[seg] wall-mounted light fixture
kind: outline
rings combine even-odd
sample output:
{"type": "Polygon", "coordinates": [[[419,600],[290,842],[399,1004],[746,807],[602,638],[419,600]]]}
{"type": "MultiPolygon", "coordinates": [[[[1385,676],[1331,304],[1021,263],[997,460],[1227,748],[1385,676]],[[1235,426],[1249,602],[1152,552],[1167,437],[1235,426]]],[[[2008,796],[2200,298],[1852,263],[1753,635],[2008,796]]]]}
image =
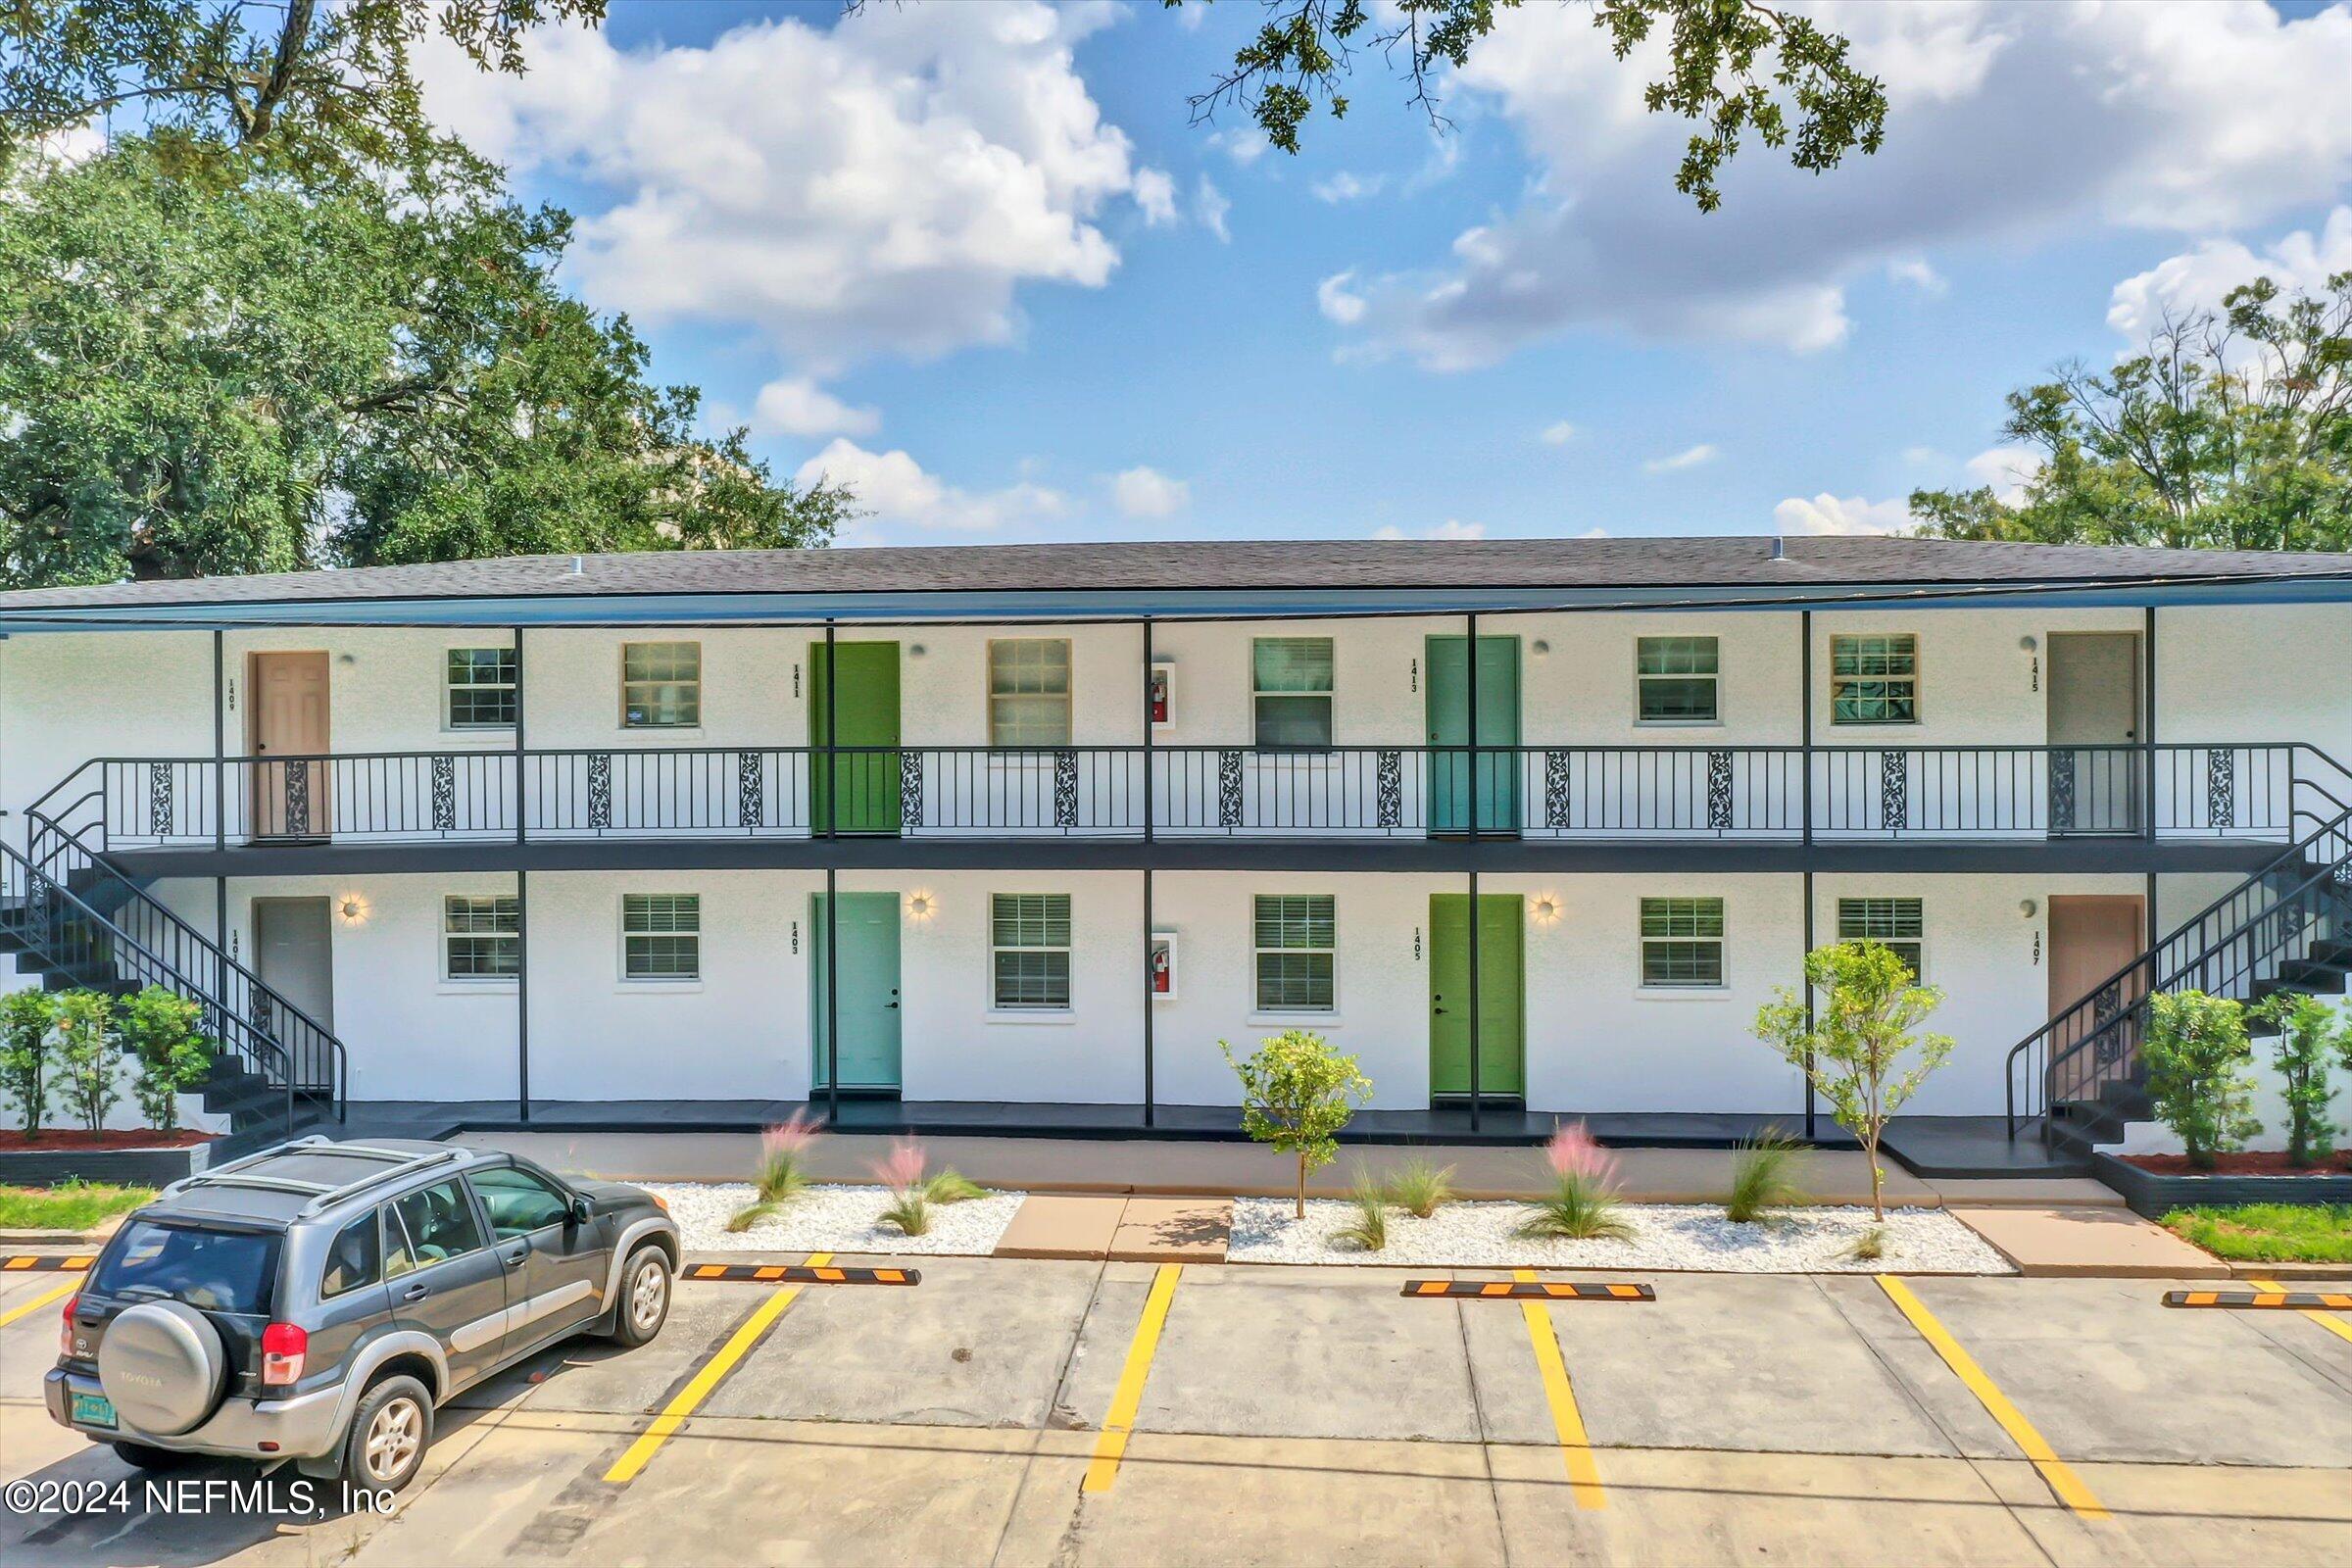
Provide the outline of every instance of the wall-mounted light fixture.
{"type": "Polygon", "coordinates": [[[2032,919],[2038,911],[2038,906],[2035,900],[2029,898],[2021,901],[2019,906],[2019,912],[2022,918],[2032,919]]]}
{"type": "Polygon", "coordinates": [[[927,653],[927,649],[925,645],[917,643],[908,645],[907,656],[911,659],[917,659],[925,657],[927,653]]]}
{"type": "Polygon", "coordinates": [[[1563,913],[1560,902],[1550,894],[1542,894],[1533,899],[1530,907],[1530,916],[1537,924],[1549,925],[1557,922],[1563,913]]]}
{"type": "Polygon", "coordinates": [[[1530,646],[1531,657],[1540,659],[1547,657],[1551,651],[1551,646],[1547,640],[1542,639],[1536,639],[1530,646]]]}
{"type": "Polygon", "coordinates": [[[2030,681],[2030,689],[2038,693],[2039,687],[2038,640],[2034,634],[2021,635],[2019,643],[2020,650],[2029,656],[2030,681]]]}
{"type": "Polygon", "coordinates": [[[908,919],[918,922],[927,921],[936,911],[936,901],[933,895],[926,891],[918,891],[909,895],[906,907],[908,919]]]}
{"type": "Polygon", "coordinates": [[[336,663],[346,666],[356,665],[356,655],[349,652],[345,652],[337,656],[336,663]]]}
{"type": "Polygon", "coordinates": [[[346,894],[336,901],[335,909],[339,918],[346,924],[357,925],[365,922],[369,912],[368,906],[364,898],[356,894],[346,894]]]}

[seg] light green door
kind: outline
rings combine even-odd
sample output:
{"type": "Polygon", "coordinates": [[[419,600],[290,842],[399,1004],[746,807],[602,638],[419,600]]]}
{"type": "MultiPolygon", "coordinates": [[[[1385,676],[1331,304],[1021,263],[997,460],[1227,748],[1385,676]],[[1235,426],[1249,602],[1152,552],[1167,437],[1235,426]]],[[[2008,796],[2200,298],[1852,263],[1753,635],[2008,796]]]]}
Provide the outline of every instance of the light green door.
{"type": "MultiPolygon", "coordinates": [[[[896,1092],[901,1086],[900,895],[890,892],[841,893],[838,919],[840,954],[836,982],[840,1004],[838,1059],[842,1089],[896,1092]]],[[[826,997],[826,897],[812,894],[810,909],[812,1085],[816,1093],[829,1088],[826,997]]]]}
{"type": "Polygon", "coordinates": [[[836,643],[839,664],[838,683],[828,680],[827,651],[822,643],[811,644],[811,746],[826,745],[829,694],[838,690],[839,715],[831,739],[842,748],[876,748],[837,757],[829,769],[819,763],[812,773],[812,830],[826,832],[836,799],[839,803],[838,833],[895,836],[901,827],[900,691],[899,644],[895,642],[836,643]]]}
{"type": "MultiPolygon", "coordinates": [[[[1494,746],[1515,749],[1519,740],[1520,689],[1519,639],[1515,636],[1483,636],[1478,639],[1478,725],[1474,743],[1469,722],[1469,677],[1465,636],[1446,635],[1427,638],[1425,697],[1428,742],[1433,747],[1494,746]]],[[[1472,831],[1474,805],[1476,828],[1481,833],[1516,833],[1520,827],[1517,753],[1507,750],[1478,756],[1475,770],[1468,753],[1434,752],[1429,766],[1428,827],[1432,834],[1466,834],[1472,831]]]]}
{"type": "MultiPolygon", "coordinates": [[[[1480,1097],[1522,1097],[1524,1093],[1524,903],[1519,895],[1482,895],[1479,900],[1480,1097]]],[[[1470,1093],[1470,1010],[1469,898],[1465,893],[1431,897],[1431,1083],[1433,1097],[1467,1097],[1470,1093]]]]}

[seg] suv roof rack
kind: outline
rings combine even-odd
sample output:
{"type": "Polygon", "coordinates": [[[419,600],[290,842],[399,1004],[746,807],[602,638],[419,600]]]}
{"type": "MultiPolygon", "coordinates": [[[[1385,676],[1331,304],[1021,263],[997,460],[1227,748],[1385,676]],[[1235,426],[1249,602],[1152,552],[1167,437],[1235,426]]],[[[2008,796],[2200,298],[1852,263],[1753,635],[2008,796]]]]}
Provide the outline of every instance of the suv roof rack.
{"type": "Polygon", "coordinates": [[[466,1150],[454,1146],[422,1154],[360,1144],[339,1144],[318,1134],[281,1144],[171,1184],[160,1197],[174,1196],[199,1187],[239,1187],[303,1195],[309,1199],[298,1212],[304,1218],[377,1185],[450,1160],[465,1158],[466,1150]],[[341,1185],[265,1175],[249,1171],[246,1167],[295,1152],[328,1152],[386,1162],[385,1168],[341,1185]]]}

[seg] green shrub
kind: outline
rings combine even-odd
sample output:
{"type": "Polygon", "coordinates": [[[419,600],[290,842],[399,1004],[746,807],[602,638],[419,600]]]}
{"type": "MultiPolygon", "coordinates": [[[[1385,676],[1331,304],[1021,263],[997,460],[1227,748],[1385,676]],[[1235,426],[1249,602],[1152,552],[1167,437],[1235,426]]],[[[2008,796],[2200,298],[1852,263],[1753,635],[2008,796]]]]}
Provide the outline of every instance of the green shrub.
{"type": "Polygon", "coordinates": [[[2289,1116],[2287,1154],[2290,1165],[2314,1165],[2332,1152],[2334,1134],[2342,1130],[2330,1116],[2333,1090],[2329,1082],[2330,1058],[2352,1052],[2352,1032],[2334,1006],[2309,994],[2278,993],[2264,1000],[2250,1013],[2276,1028],[2272,1059],[2280,1076],[2289,1116]]]}
{"type": "Polygon", "coordinates": [[[755,1176],[755,1200],[731,1216],[725,1227],[732,1234],[750,1230],[800,1195],[809,1183],[808,1152],[820,1132],[804,1108],[796,1108],[788,1122],[762,1129],[760,1161],[755,1176]]]}
{"type": "Polygon", "coordinates": [[[1368,1102],[1372,1087],[1352,1056],[1335,1053],[1321,1035],[1293,1029],[1261,1043],[1259,1050],[1245,1061],[1236,1058],[1230,1046],[1221,1040],[1218,1046],[1242,1083],[1244,1131],[1252,1139],[1298,1158],[1296,1216],[1301,1219],[1309,1171],[1336,1158],[1338,1133],[1351,1117],[1353,1105],[1368,1102]]]}
{"type": "Polygon", "coordinates": [[[2210,1170],[2220,1153],[2234,1151],[2263,1128],[2252,1114],[2251,1046],[2241,1005],[2235,1001],[2187,991],[2152,995],[2140,1052],[2146,1067],[2146,1088],[2160,1118],[2181,1139],[2190,1166],[2210,1170]]]}
{"type": "Polygon", "coordinates": [[[1615,1188],[1616,1161],[1591,1136],[1582,1123],[1557,1128],[1544,1151],[1552,1176],[1552,1186],[1546,1194],[1533,1202],[1515,1234],[1530,1239],[1631,1239],[1635,1232],[1623,1218],[1615,1188]]]}
{"type": "Polygon", "coordinates": [[[898,1228],[906,1237],[921,1236],[927,1232],[929,1223],[928,1203],[920,1187],[898,1191],[879,1215],[880,1222],[898,1228]]]}
{"type": "Polygon", "coordinates": [[[1350,1198],[1353,1213],[1335,1234],[1337,1240],[1366,1251],[1379,1251],[1385,1249],[1387,1237],[1386,1224],[1387,1195],[1381,1187],[1359,1166],[1350,1198]]]}
{"type": "Polygon", "coordinates": [[[987,1196],[984,1188],[950,1167],[924,1178],[920,1185],[923,1197],[930,1203],[949,1204],[976,1200],[987,1196]]]}
{"type": "Polygon", "coordinates": [[[1731,1189],[1725,1202],[1726,1218],[1739,1223],[1756,1222],[1772,1209],[1805,1201],[1808,1196],[1794,1178],[1794,1164],[1805,1145],[1775,1126],[1741,1142],[1736,1150],[1731,1189]]]}
{"type": "Polygon", "coordinates": [[[112,1033],[112,999],[97,991],[79,990],[57,994],[54,1032],[62,1089],[69,1108],[92,1133],[102,1130],[105,1119],[121,1096],[118,1052],[112,1033]]]}
{"type": "Polygon", "coordinates": [[[1888,1230],[1882,1224],[1874,1224],[1864,1230],[1846,1250],[1845,1255],[1853,1260],[1871,1262],[1879,1261],[1884,1257],[1888,1238],[1888,1230]]]}
{"type": "Polygon", "coordinates": [[[1815,1084],[1838,1119],[1861,1143],[1870,1167],[1874,1217],[1884,1220],[1883,1174],[1879,1153],[1885,1124],[1954,1049],[1950,1037],[1913,1032],[1944,999],[1940,990],[1916,984],[1910,964],[1882,943],[1867,941],[1833,944],[1806,955],[1806,985],[1826,995],[1810,1022],[1803,997],[1783,987],[1759,1012],[1752,1030],[1815,1084]],[[1901,1065],[1906,1053],[1916,1050],[1919,1057],[1908,1068],[1901,1065]]]}
{"type": "Polygon", "coordinates": [[[118,1044],[129,1052],[141,1070],[132,1092],[148,1126],[163,1132],[175,1129],[179,1096],[204,1082],[213,1063],[212,1042],[195,1028],[202,1009],[198,1004],[161,986],[151,986],[118,1003],[113,1016],[118,1044]]]}
{"type": "Polygon", "coordinates": [[[1388,1178],[1385,1188],[1387,1201],[1419,1218],[1430,1218],[1437,1209],[1454,1199],[1452,1184],[1453,1166],[1436,1167],[1427,1159],[1417,1157],[1404,1163],[1388,1178]]]}
{"type": "Polygon", "coordinates": [[[55,1020],[55,997],[37,988],[13,992],[0,999],[0,1092],[15,1105],[20,1127],[28,1138],[37,1137],[47,1116],[56,1064],[51,1034],[55,1020]]]}

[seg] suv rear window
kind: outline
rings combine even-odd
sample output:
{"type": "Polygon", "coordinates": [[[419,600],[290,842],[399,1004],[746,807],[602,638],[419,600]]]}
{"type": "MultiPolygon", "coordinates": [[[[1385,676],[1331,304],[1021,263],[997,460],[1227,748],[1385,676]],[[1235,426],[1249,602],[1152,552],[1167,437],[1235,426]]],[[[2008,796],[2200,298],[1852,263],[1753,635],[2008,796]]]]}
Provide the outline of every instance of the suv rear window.
{"type": "Polygon", "coordinates": [[[212,1230],[130,1221],[92,1278],[88,1289],[104,1297],[142,1295],[177,1299],[201,1310],[243,1315],[268,1315],[271,1301],[281,1241],[276,1233],[212,1230]]]}

